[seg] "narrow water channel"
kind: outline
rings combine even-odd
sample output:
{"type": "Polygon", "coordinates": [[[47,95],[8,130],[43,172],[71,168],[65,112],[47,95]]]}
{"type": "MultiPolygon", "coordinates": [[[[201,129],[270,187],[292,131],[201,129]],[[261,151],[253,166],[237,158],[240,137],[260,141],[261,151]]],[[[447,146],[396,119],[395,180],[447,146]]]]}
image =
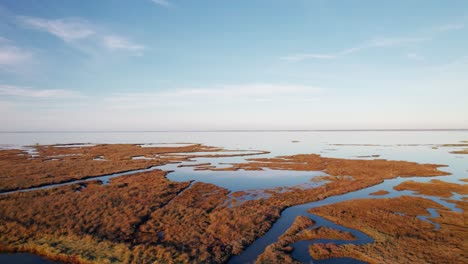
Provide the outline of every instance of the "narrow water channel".
{"type": "Polygon", "coordinates": [[[105,185],[109,183],[112,178],[139,173],[152,171],[158,169],[159,166],[153,166],[148,168],[144,169],[131,170],[117,173],[103,175],[97,176],[93,176],[85,177],[84,179],[68,181],[66,182],[53,184],[49,184],[42,186],[22,189],[11,191],[4,192],[0,192],[0,195],[4,195],[16,193],[21,192],[27,192],[31,191],[42,190],[57,187],[80,183],[83,183],[96,180],[100,181],[105,185]]]}
{"type": "Polygon", "coordinates": [[[55,262],[44,258],[40,256],[28,253],[0,253],[0,263],[10,264],[59,264],[59,262],[55,262]]]}
{"type": "MultiPolygon", "coordinates": [[[[349,241],[343,240],[326,240],[327,243],[344,244],[348,243],[361,245],[362,244],[370,243],[374,240],[365,234],[357,230],[338,225],[308,212],[310,209],[355,199],[363,199],[370,198],[375,199],[399,197],[405,195],[420,197],[429,199],[449,208],[453,211],[458,212],[462,211],[453,204],[445,201],[437,197],[421,195],[417,195],[410,191],[397,191],[392,188],[405,180],[422,181],[428,180],[420,177],[412,177],[410,178],[399,178],[387,180],[380,184],[356,191],[340,195],[329,197],[323,200],[313,202],[290,207],[284,210],[280,217],[266,234],[255,241],[243,251],[240,255],[234,256],[227,262],[230,264],[239,264],[254,263],[258,256],[263,253],[266,247],[271,244],[277,242],[279,237],[292,225],[297,216],[306,216],[317,222],[319,226],[324,226],[344,231],[350,232],[358,239],[349,241]],[[382,189],[387,190],[389,194],[378,196],[374,196],[369,194],[382,189]]],[[[323,243],[323,240],[313,240],[311,241],[300,241],[293,244],[294,249],[292,253],[293,258],[303,263],[333,263],[365,263],[360,261],[349,258],[337,258],[318,261],[312,259],[308,252],[309,245],[316,243],[323,243]]],[[[431,216],[420,216],[419,219],[435,224],[428,219],[436,216],[434,209],[427,209],[431,216]]],[[[440,228],[436,224],[435,229],[440,228]]]]}

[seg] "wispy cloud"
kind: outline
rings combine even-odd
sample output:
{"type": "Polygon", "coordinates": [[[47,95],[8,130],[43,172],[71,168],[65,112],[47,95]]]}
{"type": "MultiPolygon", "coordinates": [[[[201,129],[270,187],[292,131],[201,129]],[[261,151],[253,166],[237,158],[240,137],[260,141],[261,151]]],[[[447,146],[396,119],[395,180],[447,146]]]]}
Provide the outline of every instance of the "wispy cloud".
{"type": "Polygon", "coordinates": [[[277,100],[279,102],[288,97],[288,102],[292,102],[306,98],[311,99],[317,96],[323,89],[319,87],[284,84],[286,85],[274,84],[246,84],[242,85],[221,85],[208,88],[187,88],[170,91],[135,93],[125,93],[115,94],[105,100],[118,108],[138,108],[153,107],[159,104],[204,104],[226,102],[232,103],[245,102],[269,102],[277,100]]]}
{"type": "Polygon", "coordinates": [[[169,1],[165,0],[150,0],[154,3],[158,5],[164,6],[167,7],[171,6],[171,3],[169,1]]]}
{"type": "Polygon", "coordinates": [[[413,60],[420,61],[424,60],[425,58],[422,56],[416,53],[409,53],[405,55],[407,56],[406,57],[413,60]]]}
{"type": "Polygon", "coordinates": [[[302,53],[298,53],[300,54],[288,55],[290,56],[281,57],[282,60],[291,61],[301,61],[309,59],[334,59],[338,57],[339,55],[339,53],[322,54],[302,53]]]}
{"type": "Polygon", "coordinates": [[[393,47],[400,46],[408,44],[421,42],[427,39],[423,38],[405,38],[378,38],[372,39],[360,45],[353,47],[345,49],[332,53],[303,53],[287,56],[280,58],[283,60],[295,62],[310,59],[335,59],[347,55],[359,52],[368,49],[374,48],[393,47]]]}
{"type": "Polygon", "coordinates": [[[90,51],[104,48],[111,51],[117,51],[115,50],[133,52],[140,56],[144,49],[143,45],[132,42],[126,37],[115,34],[82,18],[43,19],[45,18],[18,16],[20,23],[30,28],[48,33],[61,39],[72,46],[80,49],[84,51],[90,51]]]}
{"type": "Polygon", "coordinates": [[[10,85],[0,85],[0,95],[19,97],[28,98],[48,99],[55,98],[61,98],[80,97],[79,93],[74,91],[59,89],[43,89],[41,90],[37,89],[33,89],[29,87],[25,87],[10,85]]]}
{"type": "Polygon", "coordinates": [[[47,32],[61,39],[66,42],[86,38],[96,33],[93,25],[91,25],[88,21],[78,18],[52,19],[52,20],[34,17],[28,17],[22,16],[19,17],[20,21],[26,25],[35,29],[47,32]]]}
{"type": "Polygon", "coordinates": [[[110,50],[119,50],[138,51],[142,51],[144,48],[144,46],[139,44],[134,43],[123,37],[112,35],[108,35],[110,36],[105,36],[102,38],[104,46],[110,50]]]}
{"type": "Polygon", "coordinates": [[[2,45],[0,42],[0,65],[6,66],[17,65],[29,61],[32,57],[32,53],[30,52],[15,46],[11,45],[2,45]]]}
{"type": "Polygon", "coordinates": [[[0,66],[17,66],[29,61],[32,57],[32,52],[29,51],[21,48],[15,45],[13,42],[6,38],[0,37],[0,66]]]}
{"type": "Polygon", "coordinates": [[[267,84],[245,84],[243,85],[223,85],[211,88],[199,89],[182,89],[166,94],[166,95],[178,97],[196,96],[211,97],[238,97],[260,95],[268,95],[289,94],[302,92],[310,92],[317,93],[320,89],[316,87],[312,87],[299,85],[289,85],[267,84]]]}
{"type": "Polygon", "coordinates": [[[465,25],[461,23],[456,23],[454,24],[446,24],[430,29],[431,32],[424,34],[428,36],[422,37],[406,37],[384,38],[377,38],[371,39],[360,45],[335,52],[327,53],[302,53],[294,54],[282,57],[280,59],[293,62],[297,62],[312,59],[336,59],[341,57],[347,55],[355,53],[369,49],[376,48],[395,47],[418,43],[430,40],[434,38],[439,34],[446,32],[463,29],[465,25]]]}
{"type": "Polygon", "coordinates": [[[127,96],[134,96],[138,97],[142,96],[147,96],[160,97],[160,96],[176,98],[191,98],[196,97],[211,98],[230,97],[228,98],[236,97],[259,96],[269,96],[282,94],[283,95],[301,93],[316,93],[321,90],[321,88],[298,85],[289,85],[267,84],[246,84],[244,85],[222,85],[209,88],[191,88],[179,89],[168,92],[147,93],[139,94],[140,93],[124,94],[127,96]]]}
{"type": "Polygon", "coordinates": [[[423,42],[423,41],[428,40],[428,38],[424,38],[406,37],[401,37],[397,38],[377,38],[370,40],[366,45],[365,43],[361,49],[379,47],[392,47],[399,46],[407,44],[423,42]]]}
{"type": "Polygon", "coordinates": [[[441,32],[445,32],[455,30],[459,30],[464,28],[465,26],[464,24],[460,23],[455,23],[453,24],[448,24],[442,25],[436,28],[435,30],[441,32]]]}

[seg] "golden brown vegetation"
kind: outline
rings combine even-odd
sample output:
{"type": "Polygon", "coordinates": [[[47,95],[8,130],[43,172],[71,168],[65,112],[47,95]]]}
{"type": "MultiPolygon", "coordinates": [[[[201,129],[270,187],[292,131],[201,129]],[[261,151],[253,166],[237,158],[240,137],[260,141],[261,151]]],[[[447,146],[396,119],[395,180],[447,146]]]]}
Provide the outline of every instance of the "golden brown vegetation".
{"type": "Polygon", "coordinates": [[[450,152],[450,153],[455,154],[468,154],[468,148],[466,148],[462,150],[458,150],[450,152]]]}
{"type": "Polygon", "coordinates": [[[338,231],[338,230],[326,227],[319,227],[311,229],[314,225],[314,221],[307,217],[303,216],[298,216],[290,228],[283,234],[279,237],[278,241],[268,246],[262,254],[257,258],[256,263],[260,264],[287,263],[299,263],[293,259],[290,254],[293,250],[292,244],[298,241],[305,240],[312,240],[321,238],[324,239],[329,239],[352,240],[357,239],[349,232],[338,231]]]}
{"type": "Polygon", "coordinates": [[[234,166],[228,169],[235,169],[256,170],[264,168],[288,170],[319,171],[323,171],[332,176],[340,177],[351,176],[355,178],[366,179],[376,179],[381,180],[397,176],[408,177],[417,175],[422,176],[449,175],[436,169],[445,165],[427,164],[420,164],[412,162],[402,161],[389,161],[384,159],[366,160],[344,159],[322,157],[315,154],[299,154],[299,155],[276,157],[278,158],[268,158],[248,159],[252,162],[232,165],[234,166]]]}
{"type": "MultiPolygon", "coordinates": [[[[441,165],[423,164],[400,161],[374,160],[354,160],[323,158],[317,155],[298,155],[271,159],[256,159],[244,164],[238,164],[233,168],[254,169],[270,168],[277,169],[325,170],[330,176],[325,177],[329,182],[315,189],[288,188],[286,192],[271,190],[269,198],[245,201],[234,206],[226,206],[226,202],[230,197],[227,190],[207,183],[172,182],[165,178],[165,173],[156,171],[113,178],[109,185],[102,185],[97,181],[80,184],[73,184],[57,188],[0,196],[0,250],[34,252],[49,257],[79,263],[153,263],[156,259],[160,263],[224,263],[231,255],[240,253],[243,248],[268,231],[283,209],[290,206],[322,199],[331,196],[361,189],[398,176],[431,176],[448,174],[437,169],[441,165]]],[[[20,151],[0,151],[2,176],[0,184],[3,190],[84,177],[93,173],[100,174],[143,167],[187,158],[187,156],[167,158],[160,154],[174,152],[214,151],[218,150],[198,145],[174,148],[143,148],[133,145],[99,145],[94,147],[72,148],[54,148],[50,146],[38,146],[40,156],[31,160],[18,155],[20,151]],[[42,159],[59,154],[82,154],[78,156],[60,157],[62,166],[42,159]],[[155,155],[156,160],[131,160],[132,155],[151,157],[155,155]],[[92,161],[95,156],[101,156],[110,161],[92,161]],[[15,169],[15,162],[21,169],[15,169]]]]}
{"type": "Polygon", "coordinates": [[[448,198],[452,197],[452,192],[454,192],[463,195],[468,195],[468,186],[465,184],[458,184],[446,182],[438,180],[431,180],[430,182],[426,183],[417,182],[413,181],[406,181],[393,188],[396,190],[409,190],[414,191],[420,194],[432,196],[436,196],[444,198],[448,198]]]}
{"type": "Polygon", "coordinates": [[[128,177],[121,177],[113,179],[109,185],[104,186],[96,182],[88,182],[84,188],[77,184],[45,190],[13,194],[0,196],[0,247],[4,249],[37,252],[52,258],[58,255],[79,256],[80,259],[99,263],[110,260],[114,262],[125,262],[131,255],[131,245],[138,242],[135,238],[135,233],[153,211],[164,206],[180,192],[189,186],[190,182],[173,182],[166,180],[164,172],[157,171],[138,174],[128,177]]]}
{"type": "Polygon", "coordinates": [[[355,240],[356,238],[349,232],[345,231],[341,231],[327,227],[319,227],[315,229],[309,229],[305,230],[299,234],[298,239],[299,240],[310,240],[322,238],[325,239],[346,240],[355,240]]]}
{"type": "Polygon", "coordinates": [[[249,243],[268,230],[272,222],[279,217],[280,209],[259,201],[248,201],[236,207],[230,208],[221,206],[227,197],[228,191],[215,185],[198,182],[189,187],[189,182],[176,183],[166,179],[163,172],[156,171],[115,178],[106,186],[90,181],[84,189],[78,184],[51,189],[0,196],[0,249],[10,251],[27,251],[41,254],[53,259],[59,256],[75,256],[79,261],[97,263],[151,263],[157,260],[161,263],[223,263],[233,253],[239,253],[245,244],[249,243]]]}
{"type": "Polygon", "coordinates": [[[290,253],[294,249],[289,245],[294,242],[297,241],[296,237],[299,232],[315,224],[310,218],[303,216],[297,216],[294,222],[291,226],[283,235],[279,237],[278,241],[268,246],[262,254],[257,258],[256,263],[265,263],[263,264],[272,263],[278,263],[295,264],[299,263],[291,257],[290,253]]]}
{"type": "Polygon", "coordinates": [[[86,147],[67,148],[52,146],[34,146],[38,152],[38,157],[32,157],[25,152],[20,150],[0,150],[0,191],[6,191],[46,185],[48,184],[65,182],[92,177],[126,171],[147,168],[153,166],[162,165],[170,162],[186,160],[187,156],[165,157],[164,154],[180,152],[218,151],[219,149],[196,144],[194,145],[179,147],[148,147],[143,148],[138,145],[126,144],[114,144],[112,145],[101,145],[86,147]],[[135,156],[143,156],[154,159],[143,160],[139,159],[131,159],[135,156]],[[105,161],[97,161],[92,159],[102,156],[107,160],[105,161]]]}
{"type": "Polygon", "coordinates": [[[468,147],[468,143],[467,145],[466,141],[460,141],[463,143],[449,144],[444,144],[440,146],[442,147],[468,147]]]}
{"type": "Polygon", "coordinates": [[[468,148],[465,148],[468,147],[467,141],[460,141],[460,143],[452,144],[443,144],[438,146],[441,147],[466,147],[462,149],[452,151],[449,153],[456,154],[468,154],[468,148]]]}
{"type": "MultiPolygon", "coordinates": [[[[460,213],[452,212],[430,200],[416,197],[401,197],[388,199],[373,199],[353,200],[327,206],[312,209],[311,212],[342,225],[363,231],[375,239],[373,243],[362,245],[355,245],[347,244],[338,246],[333,244],[315,244],[309,248],[312,256],[317,259],[323,259],[333,257],[350,257],[371,263],[467,263],[468,259],[466,255],[468,229],[463,224],[463,219],[467,216],[460,213]],[[436,208],[441,216],[430,220],[441,224],[440,230],[435,230],[432,224],[418,219],[417,215],[429,215],[425,208],[436,208]]],[[[462,202],[466,207],[466,202],[462,202]]]]}
{"type": "Polygon", "coordinates": [[[377,191],[369,194],[372,195],[384,195],[389,194],[389,192],[385,190],[379,190],[377,191]]]}

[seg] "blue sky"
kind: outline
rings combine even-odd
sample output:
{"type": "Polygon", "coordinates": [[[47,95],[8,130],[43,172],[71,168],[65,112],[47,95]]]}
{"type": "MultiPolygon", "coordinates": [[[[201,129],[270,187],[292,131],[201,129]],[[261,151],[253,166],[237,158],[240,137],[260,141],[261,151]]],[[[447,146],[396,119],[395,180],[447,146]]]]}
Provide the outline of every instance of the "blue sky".
{"type": "Polygon", "coordinates": [[[262,1],[114,0],[87,1],[57,0],[1,0],[0,5],[0,131],[76,130],[196,130],[267,129],[468,128],[468,0],[439,1],[433,0],[391,1],[266,0],[262,1]]]}

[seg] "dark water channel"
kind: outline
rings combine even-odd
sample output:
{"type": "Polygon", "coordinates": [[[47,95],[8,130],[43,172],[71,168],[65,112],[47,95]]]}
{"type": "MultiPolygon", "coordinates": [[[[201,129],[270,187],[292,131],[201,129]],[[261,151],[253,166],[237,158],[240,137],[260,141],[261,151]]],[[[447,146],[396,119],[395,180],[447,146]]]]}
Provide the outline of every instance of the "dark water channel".
{"type": "Polygon", "coordinates": [[[0,253],[0,263],[3,264],[57,264],[60,262],[56,262],[49,260],[37,255],[26,253],[0,253]]]}

